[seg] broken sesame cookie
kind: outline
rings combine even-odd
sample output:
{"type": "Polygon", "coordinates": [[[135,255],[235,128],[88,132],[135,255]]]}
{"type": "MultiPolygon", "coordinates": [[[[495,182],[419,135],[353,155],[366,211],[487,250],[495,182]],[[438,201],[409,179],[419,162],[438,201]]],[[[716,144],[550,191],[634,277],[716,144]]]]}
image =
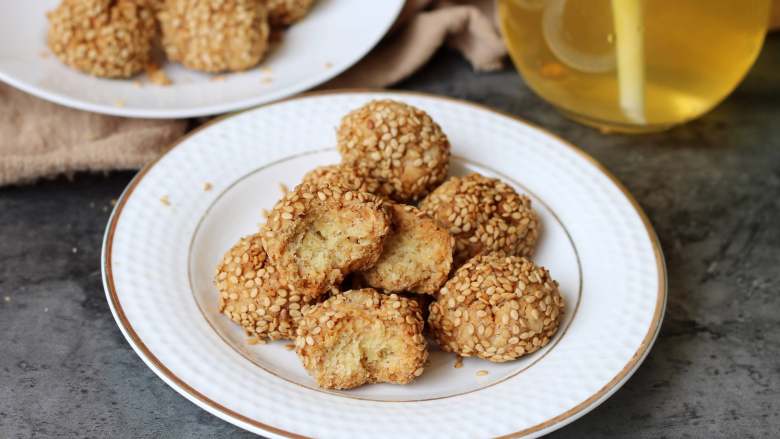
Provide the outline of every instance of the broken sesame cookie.
{"type": "Polygon", "coordinates": [[[264,0],[268,11],[268,19],[272,27],[286,27],[298,21],[308,13],[315,1],[313,0],[264,0]]]}
{"type": "Polygon", "coordinates": [[[167,0],[158,15],[163,35],[162,45],[168,58],[192,69],[215,73],[229,71],[241,71],[256,66],[268,50],[269,25],[267,19],[267,12],[263,2],[258,0],[167,0]]]}
{"type": "Polygon", "coordinates": [[[416,201],[423,197],[445,179],[447,173],[450,154],[450,143],[438,124],[425,112],[417,108],[400,102],[389,100],[377,100],[368,103],[344,116],[337,132],[338,148],[342,156],[342,164],[353,168],[358,175],[373,178],[388,186],[391,190],[388,196],[398,202],[416,201]]]}
{"type": "Polygon", "coordinates": [[[262,227],[263,244],[274,265],[280,272],[282,279],[298,291],[313,296],[318,296],[332,286],[341,282],[348,273],[370,267],[379,259],[385,238],[389,232],[391,221],[385,202],[377,196],[363,192],[354,191],[338,186],[323,187],[307,184],[301,184],[282,198],[271,211],[267,223],[262,227]]]}
{"type": "Polygon", "coordinates": [[[99,77],[118,78],[130,77],[142,71],[150,60],[152,44],[156,31],[156,26],[153,11],[147,1],[123,0],[63,0],[57,8],[47,14],[50,25],[47,40],[50,49],[63,63],[83,72],[99,77]]]}
{"type": "Polygon", "coordinates": [[[383,295],[371,289],[349,291],[332,297],[312,307],[305,314],[299,325],[296,341],[296,351],[306,369],[320,387],[331,389],[347,389],[376,382],[406,384],[422,374],[428,354],[425,338],[422,333],[424,323],[419,305],[416,301],[395,295],[383,295]]]}
{"type": "Polygon", "coordinates": [[[506,256],[496,252],[475,257],[462,266],[440,291],[438,299],[430,305],[428,323],[437,342],[443,350],[465,356],[475,356],[495,362],[509,361],[534,352],[548,343],[558,329],[563,314],[564,304],[556,281],[552,280],[548,271],[523,257],[506,256]]]}
{"type": "Polygon", "coordinates": [[[462,177],[452,177],[427,196],[420,204],[420,208],[435,219],[455,237],[455,249],[454,262],[456,267],[477,254],[492,251],[502,251],[510,255],[529,256],[533,254],[540,230],[538,218],[531,207],[531,201],[527,196],[518,194],[512,187],[497,179],[489,178],[475,173],[462,177]]]}
{"type": "Polygon", "coordinates": [[[253,335],[262,340],[294,339],[298,321],[302,316],[302,312],[316,297],[303,294],[284,284],[280,279],[277,270],[272,266],[262,245],[260,235],[256,234],[243,238],[226,253],[216,270],[215,283],[219,292],[219,310],[235,322],[242,326],[248,335],[253,335]]]}
{"type": "Polygon", "coordinates": [[[407,291],[424,294],[435,294],[446,280],[450,272],[454,243],[453,237],[443,228],[418,209],[412,206],[397,204],[392,204],[391,209],[393,225],[390,233],[385,241],[383,251],[375,266],[361,273],[368,285],[389,292],[398,292],[407,291]]]}

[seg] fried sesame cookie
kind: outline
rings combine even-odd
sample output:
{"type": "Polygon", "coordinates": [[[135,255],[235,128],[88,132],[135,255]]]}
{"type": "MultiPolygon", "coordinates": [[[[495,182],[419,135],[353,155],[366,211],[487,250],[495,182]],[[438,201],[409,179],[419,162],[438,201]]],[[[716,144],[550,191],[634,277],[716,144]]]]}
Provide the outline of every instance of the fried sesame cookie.
{"type": "Polygon", "coordinates": [[[431,304],[428,322],[434,337],[443,350],[464,356],[475,356],[495,362],[509,361],[534,352],[548,343],[558,329],[564,310],[564,303],[559,291],[557,282],[551,279],[549,272],[523,257],[508,256],[498,253],[490,253],[475,257],[462,266],[440,291],[438,299],[431,304]]]}
{"type": "Polygon", "coordinates": [[[379,181],[370,177],[360,176],[356,173],[351,168],[339,165],[329,165],[318,167],[304,175],[302,182],[313,185],[327,187],[334,185],[343,187],[352,190],[370,193],[376,195],[385,196],[385,191],[379,181]]]}
{"type": "Polygon", "coordinates": [[[533,254],[538,237],[540,227],[538,218],[531,206],[531,200],[526,196],[518,194],[514,189],[497,179],[489,178],[475,173],[462,177],[452,177],[427,196],[420,204],[420,208],[435,219],[455,237],[454,267],[458,266],[470,258],[483,252],[502,251],[510,255],[529,256],[533,254]]]}
{"type": "Polygon", "coordinates": [[[255,66],[263,58],[268,48],[269,27],[265,5],[261,0],[167,0],[158,15],[163,35],[162,44],[166,54],[170,60],[178,62],[188,68],[212,73],[245,70],[255,66]]]}
{"type": "Polygon", "coordinates": [[[298,321],[302,316],[302,312],[316,297],[303,294],[284,284],[280,279],[277,270],[272,266],[262,245],[260,233],[242,238],[227,252],[217,267],[215,277],[215,284],[219,292],[219,310],[235,322],[242,326],[248,335],[254,335],[260,340],[294,339],[298,321]]]}
{"type": "Polygon", "coordinates": [[[424,294],[435,294],[447,279],[451,269],[454,240],[447,230],[441,227],[421,211],[410,205],[392,204],[391,209],[393,225],[390,233],[385,241],[383,251],[377,263],[371,268],[362,272],[363,277],[368,285],[389,292],[398,292],[407,291],[424,294]]]}
{"type": "Polygon", "coordinates": [[[297,290],[305,294],[316,296],[342,281],[348,273],[368,268],[377,261],[382,251],[383,243],[390,229],[391,219],[385,202],[377,196],[363,192],[349,190],[339,186],[321,187],[308,184],[301,184],[282,198],[270,213],[268,220],[262,229],[264,247],[273,263],[280,272],[282,279],[297,290]]]}
{"type": "Polygon", "coordinates": [[[407,202],[419,200],[444,180],[447,174],[450,154],[450,143],[438,124],[423,110],[400,102],[389,100],[377,100],[368,103],[344,116],[337,132],[338,148],[342,157],[342,163],[353,168],[358,175],[376,179],[391,188],[390,198],[399,202],[407,202]]]}
{"type": "Polygon", "coordinates": [[[283,27],[288,26],[298,21],[308,13],[315,1],[313,0],[264,0],[268,11],[268,19],[272,27],[283,27]]]}
{"type": "Polygon", "coordinates": [[[117,78],[125,78],[130,77],[142,71],[150,60],[152,45],[156,32],[156,25],[152,8],[146,1],[126,0],[63,0],[58,7],[47,14],[50,26],[47,38],[48,45],[54,55],[67,65],[85,73],[100,77],[117,78]]]}
{"type": "Polygon", "coordinates": [[[380,294],[372,289],[350,290],[309,308],[299,324],[296,341],[296,351],[306,369],[320,387],[332,389],[348,389],[371,383],[388,383],[407,384],[422,374],[428,354],[425,338],[422,333],[424,323],[419,305],[416,301],[395,295],[380,294]]]}

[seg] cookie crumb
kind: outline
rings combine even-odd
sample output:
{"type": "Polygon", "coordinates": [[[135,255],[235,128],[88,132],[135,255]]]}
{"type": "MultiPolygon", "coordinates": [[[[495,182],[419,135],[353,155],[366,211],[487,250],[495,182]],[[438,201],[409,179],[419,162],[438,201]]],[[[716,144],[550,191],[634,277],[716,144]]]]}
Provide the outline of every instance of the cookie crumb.
{"type": "Polygon", "coordinates": [[[285,349],[289,351],[291,351],[295,349],[295,344],[291,343],[289,343],[285,345],[285,349]]]}
{"type": "Polygon", "coordinates": [[[119,108],[121,108],[125,107],[126,102],[122,99],[117,99],[116,101],[115,99],[114,105],[119,108]]]}
{"type": "Polygon", "coordinates": [[[324,65],[325,68],[328,69],[332,68],[333,66],[334,65],[330,62],[326,62],[324,65]]]}
{"type": "Polygon", "coordinates": [[[265,77],[261,78],[261,83],[264,84],[269,84],[273,82],[273,79],[270,77],[265,77]]]}
{"type": "Polygon", "coordinates": [[[279,183],[279,187],[282,193],[285,195],[289,192],[289,190],[288,186],[283,183],[279,183]]]}
{"type": "Polygon", "coordinates": [[[458,369],[463,367],[463,357],[459,356],[461,355],[456,355],[455,359],[454,368],[458,369]]]}
{"type": "Polygon", "coordinates": [[[207,192],[213,189],[213,187],[212,183],[208,182],[205,182],[203,186],[203,190],[207,192]]]}
{"type": "Polygon", "coordinates": [[[142,88],[143,86],[143,84],[138,80],[134,80],[133,83],[134,87],[137,88],[142,88]]]}
{"type": "Polygon", "coordinates": [[[272,74],[272,69],[268,67],[260,67],[259,69],[261,73],[269,75],[272,74]]]}
{"type": "Polygon", "coordinates": [[[210,81],[215,82],[222,82],[226,80],[226,76],[224,75],[218,75],[210,78],[210,81]]]}
{"type": "Polygon", "coordinates": [[[151,82],[157,85],[163,86],[167,86],[172,84],[172,80],[168,77],[164,70],[158,65],[154,63],[148,63],[145,68],[146,74],[150,81],[151,82]]]}
{"type": "Polygon", "coordinates": [[[170,206],[171,204],[168,195],[165,195],[160,198],[160,202],[165,206],[170,206]]]}
{"type": "Polygon", "coordinates": [[[485,376],[489,374],[490,373],[486,370],[480,370],[476,372],[476,376],[485,376]]]}

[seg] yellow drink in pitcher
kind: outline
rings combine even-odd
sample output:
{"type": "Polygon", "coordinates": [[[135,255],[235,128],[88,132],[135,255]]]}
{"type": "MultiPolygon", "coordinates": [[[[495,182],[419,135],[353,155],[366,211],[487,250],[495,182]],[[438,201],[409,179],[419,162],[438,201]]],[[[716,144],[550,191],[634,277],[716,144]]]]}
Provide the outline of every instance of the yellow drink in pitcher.
{"type": "Polygon", "coordinates": [[[605,129],[636,132],[660,130],[696,118],[714,107],[736,87],[754,62],[761,48],[767,27],[771,0],[498,0],[500,26],[514,63],[531,89],[574,119],[605,129]]]}

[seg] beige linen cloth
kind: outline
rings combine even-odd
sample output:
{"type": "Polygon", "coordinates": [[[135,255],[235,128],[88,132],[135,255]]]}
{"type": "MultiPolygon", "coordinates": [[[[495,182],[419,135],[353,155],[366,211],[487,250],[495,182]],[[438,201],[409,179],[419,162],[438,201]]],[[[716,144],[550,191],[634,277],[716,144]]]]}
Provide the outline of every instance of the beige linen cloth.
{"type": "MultiPolygon", "coordinates": [[[[184,120],[151,120],[122,118],[95,114],[67,108],[38,99],[0,83],[0,185],[31,182],[39,178],[84,171],[103,171],[138,168],[161,154],[188,129],[188,122],[184,120]]],[[[487,71],[501,68],[506,51],[494,23],[494,0],[408,0],[399,18],[388,36],[372,53],[351,69],[327,84],[322,88],[353,87],[385,87],[406,78],[427,62],[439,47],[447,45],[461,52],[477,71],[487,71]]],[[[775,8],[774,22],[780,25],[780,8],[775,8]]]]}

